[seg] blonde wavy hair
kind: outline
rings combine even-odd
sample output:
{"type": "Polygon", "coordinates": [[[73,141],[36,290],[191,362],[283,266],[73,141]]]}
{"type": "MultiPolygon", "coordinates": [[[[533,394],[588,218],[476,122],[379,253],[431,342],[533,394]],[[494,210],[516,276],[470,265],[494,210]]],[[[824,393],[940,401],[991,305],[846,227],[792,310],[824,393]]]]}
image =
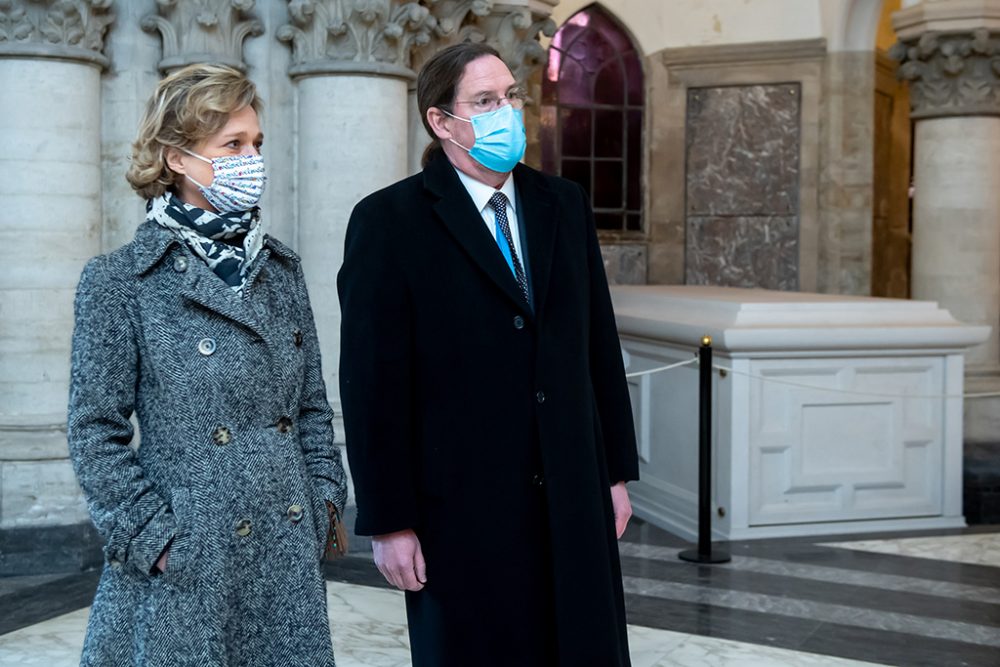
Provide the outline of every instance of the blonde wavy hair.
{"type": "Polygon", "coordinates": [[[255,85],[241,72],[229,66],[214,64],[195,64],[183,68],[163,79],[148,102],[132,150],[131,162],[125,178],[142,198],[149,199],[162,195],[173,186],[178,175],[167,166],[166,148],[189,148],[224,128],[230,114],[249,106],[260,114],[263,104],[257,94],[255,85]]]}

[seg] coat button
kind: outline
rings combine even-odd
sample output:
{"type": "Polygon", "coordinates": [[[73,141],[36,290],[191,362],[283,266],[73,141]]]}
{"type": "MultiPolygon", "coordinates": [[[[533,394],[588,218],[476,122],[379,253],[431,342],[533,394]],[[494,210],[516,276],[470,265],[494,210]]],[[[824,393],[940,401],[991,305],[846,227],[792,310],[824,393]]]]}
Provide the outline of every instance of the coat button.
{"type": "Polygon", "coordinates": [[[296,328],[293,332],[293,340],[296,347],[301,347],[303,343],[303,335],[301,330],[296,328]]]}
{"type": "Polygon", "coordinates": [[[224,426],[221,426],[216,428],[212,435],[213,442],[218,445],[226,445],[230,443],[232,439],[232,435],[230,429],[224,426]]]}
{"type": "Polygon", "coordinates": [[[546,398],[546,394],[542,391],[538,391],[536,394],[536,399],[537,403],[541,404],[545,402],[546,398]]]}
{"type": "Polygon", "coordinates": [[[120,561],[116,558],[112,558],[109,560],[109,564],[113,569],[117,570],[120,569],[122,565],[120,561]]]}
{"type": "Polygon", "coordinates": [[[288,519],[293,523],[299,523],[302,519],[304,515],[304,511],[302,505],[294,504],[289,506],[286,514],[288,519]]]}
{"type": "Polygon", "coordinates": [[[173,266],[174,272],[182,273],[187,271],[189,265],[187,257],[181,255],[174,258],[173,266]]]}
{"type": "Polygon", "coordinates": [[[279,432],[284,434],[290,432],[293,427],[293,423],[291,419],[287,416],[283,416],[278,420],[276,425],[279,432]]]}
{"type": "Polygon", "coordinates": [[[216,343],[214,339],[207,337],[200,340],[198,344],[198,349],[199,353],[205,356],[211,356],[216,350],[216,343]]]}
{"type": "Polygon", "coordinates": [[[251,534],[252,530],[251,520],[246,519],[242,519],[237,522],[235,527],[235,531],[237,535],[241,537],[245,537],[251,534]]]}
{"type": "Polygon", "coordinates": [[[524,328],[525,322],[523,316],[518,315],[513,318],[513,324],[514,328],[520,330],[524,328]]]}

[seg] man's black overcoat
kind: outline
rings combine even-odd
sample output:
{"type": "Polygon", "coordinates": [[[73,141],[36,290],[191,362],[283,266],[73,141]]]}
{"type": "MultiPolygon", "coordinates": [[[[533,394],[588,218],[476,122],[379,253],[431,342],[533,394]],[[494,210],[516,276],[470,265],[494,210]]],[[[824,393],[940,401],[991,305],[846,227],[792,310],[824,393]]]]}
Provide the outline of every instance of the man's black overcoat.
{"type": "Polygon", "coordinates": [[[580,186],[518,164],[514,172],[520,224],[524,225],[534,306],[525,305],[510,269],[451,164],[440,152],[422,172],[367,197],[354,209],[346,236],[345,259],[338,281],[342,312],[340,379],[348,452],[358,505],[357,534],[375,535],[413,528],[426,556],[428,581],[424,591],[406,594],[414,667],[486,666],[613,667],[629,664],[620,570],[609,485],[638,477],[632,414],[607,282],[588,199],[580,186]]]}

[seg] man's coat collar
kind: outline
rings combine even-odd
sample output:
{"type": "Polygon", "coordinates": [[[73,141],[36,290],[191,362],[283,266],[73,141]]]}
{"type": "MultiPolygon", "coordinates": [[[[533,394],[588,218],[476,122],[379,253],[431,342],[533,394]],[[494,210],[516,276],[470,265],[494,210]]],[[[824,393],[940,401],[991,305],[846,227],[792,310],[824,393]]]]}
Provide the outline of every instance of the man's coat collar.
{"type": "MultiPolygon", "coordinates": [[[[433,209],[454,238],[495,284],[526,314],[531,315],[531,309],[524,301],[513,275],[499,250],[495,240],[481,222],[481,216],[445,155],[439,153],[423,170],[425,188],[439,198],[433,209]]],[[[549,280],[558,214],[553,203],[553,195],[541,173],[519,163],[513,173],[521,204],[518,217],[525,230],[529,267],[531,271],[535,314],[541,314],[549,280]]]]}

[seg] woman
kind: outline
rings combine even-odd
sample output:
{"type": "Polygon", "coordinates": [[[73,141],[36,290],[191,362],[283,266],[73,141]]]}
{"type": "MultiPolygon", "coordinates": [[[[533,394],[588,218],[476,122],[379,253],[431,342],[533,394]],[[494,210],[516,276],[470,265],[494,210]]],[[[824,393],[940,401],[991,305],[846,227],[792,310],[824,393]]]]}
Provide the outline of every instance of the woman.
{"type": "Polygon", "coordinates": [[[77,292],[68,429],[70,451],[95,524],[105,540],[106,561],[91,613],[81,663],[87,666],[334,665],[320,564],[334,512],[342,512],[347,493],[345,475],[333,436],[314,323],[297,255],[264,232],[257,205],[265,181],[258,116],[261,106],[254,85],[236,70],[222,66],[196,65],[182,69],[159,83],[142,120],[127,177],[135,192],[147,200],[147,214],[133,241],[115,252],[91,260],[84,270],[77,292]],[[141,447],[131,448],[133,412],[140,428],[141,447]]]}

